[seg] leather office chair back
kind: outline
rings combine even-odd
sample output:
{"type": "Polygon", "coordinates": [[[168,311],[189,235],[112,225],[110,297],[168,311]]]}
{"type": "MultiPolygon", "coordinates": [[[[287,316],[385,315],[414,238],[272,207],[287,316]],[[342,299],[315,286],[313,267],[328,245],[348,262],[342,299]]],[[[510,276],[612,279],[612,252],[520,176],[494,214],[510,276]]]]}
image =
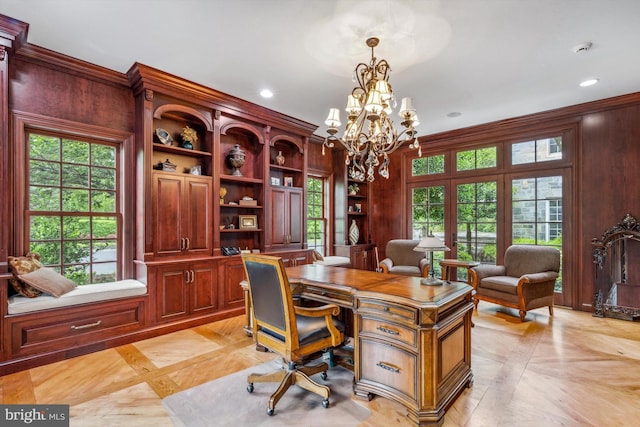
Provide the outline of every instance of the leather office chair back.
{"type": "Polygon", "coordinates": [[[257,319],[258,323],[273,329],[281,335],[284,335],[287,328],[288,321],[284,305],[284,301],[290,299],[290,295],[283,295],[283,290],[280,284],[281,281],[287,281],[285,290],[289,288],[287,278],[280,275],[278,270],[274,264],[265,264],[250,260],[245,261],[248,277],[248,279],[251,284],[250,289],[254,314],[254,319],[257,319]]]}

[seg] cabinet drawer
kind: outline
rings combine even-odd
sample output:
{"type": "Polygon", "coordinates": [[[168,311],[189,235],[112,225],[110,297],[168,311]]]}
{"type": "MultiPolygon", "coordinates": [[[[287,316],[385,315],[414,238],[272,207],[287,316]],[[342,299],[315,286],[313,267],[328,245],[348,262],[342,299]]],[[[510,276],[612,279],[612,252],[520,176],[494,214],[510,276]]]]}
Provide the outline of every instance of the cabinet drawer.
{"type": "Polygon", "coordinates": [[[33,313],[25,316],[17,316],[10,319],[9,326],[11,333],[11,351],[13,355],[23,355],[63,348],[72,348],[79,345],[83,345],[133,331],[141,327],[144,320],[144,299],[136,298],[75,308],[62,310],[51,310],[33,313]]]}
{"type": "Polygon", "coordinates": [[[369,334],[381,337],[381,338],[405,343],[414,348],[417,348],[417,331],[407,327],[392,322],[388,322],[375,318],[370,318],[366,316],[360,316],[361,322],[361,334],[369,334]]]}
{"type": "Polygon", "coordinates": [[[358,300],[358,312],[363,313],[370,313],[378,317],[383,317],[406,321],[412,324],[417,324],[418,314],[416,309],[383,301],[372,299],[362,298],[358,300]]]}
{"type": "Polygon", "coordinates": [[[359,381],[369,382],[386,387],[390,387],[407,396],[412,400],[415,400],[417,395],[416,388],[416,374],[417,358],[416,354],[401,349],[390,345],[371,340],[360,338],[360,377],[359,381]]]}

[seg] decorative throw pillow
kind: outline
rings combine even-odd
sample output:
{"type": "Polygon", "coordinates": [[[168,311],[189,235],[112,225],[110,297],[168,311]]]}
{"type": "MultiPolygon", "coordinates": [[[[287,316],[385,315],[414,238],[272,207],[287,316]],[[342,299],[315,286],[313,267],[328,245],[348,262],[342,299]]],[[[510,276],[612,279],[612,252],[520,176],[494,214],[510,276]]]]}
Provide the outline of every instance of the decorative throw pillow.
{"type": "Polygon", "coordinates": [[[41,268],[32,272],[18,276],[20,280],[38,290],[51,295],[57,298],[77,287],[77,284],[58,273],[54,270],[46,267],[41,267],[41,268]]]}
{"type": "Polygon", "coordinates": [[[316,250],[314,250],[313,253],[313,257],[315,261],[323,261],[324,259],[324,258],[321,253],[320,253],[316,250]]]}
{"type": "Polygon", "coordinates": [[[19,280],[18,276],[36,271],[41,268],[40,257],[38,253],[30,253],[23,257],[15,257],[9,256],[8,259],[11,271],[12,271],[13,275],[9,280],[12,286],[15,290],[19,294],[29,298],[33,298],[41,295],[41,291],[19,280]]]}

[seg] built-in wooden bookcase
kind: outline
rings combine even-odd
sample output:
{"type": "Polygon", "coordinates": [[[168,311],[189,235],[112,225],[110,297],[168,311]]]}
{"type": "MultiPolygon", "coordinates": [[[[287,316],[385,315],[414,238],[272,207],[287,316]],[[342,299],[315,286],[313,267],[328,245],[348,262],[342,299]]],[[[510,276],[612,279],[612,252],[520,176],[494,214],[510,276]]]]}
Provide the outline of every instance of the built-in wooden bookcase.
{"type": "Polygon", "coordinates": [[[247,249],[263,249],[264,245],[263,233],[265,221],[264,208],[264,164],[265,160],[263,134],[262,129],[258,127],[236,122],[228,118],[222,117],[221,122],[219,167],[220,171],[220,189],[226,193],[224,199],[220,198],[220,219],[219,223],[220,239],[220,246],[247,249]],[[238,146],[244,153],[244,164],[236,169],[230,164],[230,155],[238,146]]]}

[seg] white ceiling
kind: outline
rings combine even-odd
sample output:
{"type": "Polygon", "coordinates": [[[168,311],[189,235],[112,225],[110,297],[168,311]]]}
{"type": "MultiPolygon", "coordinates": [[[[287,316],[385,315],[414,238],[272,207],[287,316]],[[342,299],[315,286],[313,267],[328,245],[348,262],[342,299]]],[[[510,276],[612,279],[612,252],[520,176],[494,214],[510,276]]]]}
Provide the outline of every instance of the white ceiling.
{"type": "Polygon", "coordinates": [[[124,73],[137,61],[320,126],[317,133],[324,136],[324,120],[331,105],[343,109],[353,85],[350,74],[357,63],[370,60],[370,51],[365,44],[366,37],[377,36],[381,41],[375,56],[387,59],[392,69],[390,81],[398,98],[412,96],[420,118],[419,134],[424,135],[639,91],[640,87],[640,0],[233,0],[0,0],[0,13],[30,24],[27,42],[124,73]],[[578,86],[579,81],[592,77],[600,78],[599,84],[584,89],[578,86]],[[572,48],[584,42],[592,42],[591,50],[577,55],[572,48]],[[276,93],[272,99],[262,99],[258,93],[265,87],[276,93]],[[462,113],[458,118],[446,117],[451,112],[462,113]]]}

